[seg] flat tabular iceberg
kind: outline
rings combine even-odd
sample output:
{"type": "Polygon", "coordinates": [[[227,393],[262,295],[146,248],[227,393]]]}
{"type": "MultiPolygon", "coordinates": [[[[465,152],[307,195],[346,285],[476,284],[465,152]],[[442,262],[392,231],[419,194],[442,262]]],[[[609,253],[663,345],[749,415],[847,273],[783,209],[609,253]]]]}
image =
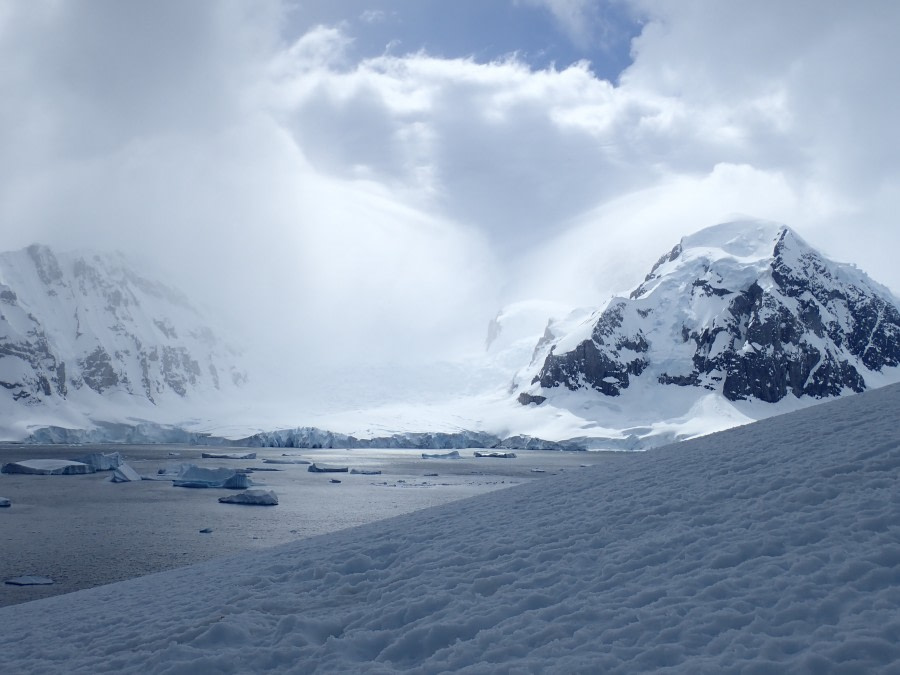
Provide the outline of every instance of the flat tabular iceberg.
{"type": "Polygon", "coordinates": [[[269,491],[257,489],[252,489],[244,492],[219,498],[220,503],[251,505],[260,505],[269,506],[278,504],[278,499],[276,495],[273,491],[269,491]]]}
{"type": "Polygon", "coordinates": [[[177,476],[173,481],[173,485],[177,487],[245,489],[250,486],[250,479],[246,474],[227,467],[210,468],[197,466],[192,464],[185,464],[177,476]]]}
{"type": "Polygon", "coordinates": [[[201,458],[224,459],[235,459],[239,460],[256,459],[257,455],[255,452],[239,453],[226,453],[205,452],[201,453],[201,458]]]}
{"type": "Polygon", "coordinates": [[[8,463],[3,466],[0,472],[10,474],[62,475],[73,475],[94,473],[93,467],[81,462],[58,459],[33,459],[8,463]]]}
{"type": "Polygon", "coordinates": [[[344,473],[349,472],[349,467],[342,467],[323,465],[317,465],[315,462],[308,467],[308,472],[321,473],[332,473],[339,472],[344,473]]]}
{"type": "Polygon", "coordinates": [[[6,584],[20,586],[45,585],[50,585],[56,583],[48,577],[29,575],[4,580],[6,584]]]}

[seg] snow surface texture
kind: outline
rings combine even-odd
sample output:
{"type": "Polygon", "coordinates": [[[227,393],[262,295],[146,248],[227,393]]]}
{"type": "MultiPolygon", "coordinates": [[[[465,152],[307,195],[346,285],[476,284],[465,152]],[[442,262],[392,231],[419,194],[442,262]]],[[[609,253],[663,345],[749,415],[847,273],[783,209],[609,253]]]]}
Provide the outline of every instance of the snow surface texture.
{"type": "Polygon", "coordinates": [[[623,456],[617,461],[365,526],[278,547],[0,610],[0,672],[132,673],[355,672],[555,672],[559,673],[898,672],[900,668],[900,428],[896,425],[900,386],[891,386],[663,449],[623,456]]]}

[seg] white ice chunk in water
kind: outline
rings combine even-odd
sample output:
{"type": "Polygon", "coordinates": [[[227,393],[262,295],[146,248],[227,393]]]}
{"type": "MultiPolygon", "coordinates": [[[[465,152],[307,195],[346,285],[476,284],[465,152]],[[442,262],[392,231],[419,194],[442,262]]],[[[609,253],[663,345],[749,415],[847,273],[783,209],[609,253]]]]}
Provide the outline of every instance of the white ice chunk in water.
{"type": "Polygon", "coordinates": [[[11,585],[23,586],[36,585],[49,585],[55,583],[53,580],[47,577],[30,575],[27,575],[5,580],[5,583],[11,585]]]}
{"type": "Polygon", "coordinates": [[[201,453],[201,458],[222,459],[235,459],[239,460],[256,459],[257,457],[256,452],[240,453],[226,453],[205,452],[201,453]]]}
{"type": "Polygon", "coordinates": [[[342,467],[323,465],[317,465],[315,462],[308,467],[307,471],[310,472],[322,473],[347,472],[349,471],[349,467],[342,467]]]}
{"type": "Polygon", "coordinates": [[[124,457],[117,451],[110,453],[93,453],[80,457],[76,458],[76,461],[86,464],[91,467],[95,471],[102,471],[113,470],[124,463],[124,457]]]}
{"type": "Polygon", "coordinates": [[[249,505],[260,505],[269,506],[278,504],[278,499],[276,495],[273,491],[269,491],[257,489],[252,489],[244,492],[224,497],[220,497],[218,501],[222,503],[249,505]]]}
{"type": "Polygon", "coordinates": [[[94,473],[94,469],[86,463],[60,459],[31,459],[8,463],[3,466],[0,472],[10,474],[62,475],[83,474],[94,473]]]}
{"type": "Polygon", "coordinates": [[[173,485],[177,487],[210,488],[218,488],[243,489],[250,486],[250,480],[248,476],[231,468],[225,467],[208,468],[186,463],[173,481],[173,485]]]}
{"type": "Polygon", "coordinates": [[[140,481],[142,479],[135,469],[128,464],[123,462],[113,472],[111,479],[113,483],[125,482],[140,481]]]}
{"type": "Polygon", "coordinates": [[[422,453],[421,455],[422,459],[460,459],[461,457],[460,452],[454,450],[446,453],[422,453]]]}

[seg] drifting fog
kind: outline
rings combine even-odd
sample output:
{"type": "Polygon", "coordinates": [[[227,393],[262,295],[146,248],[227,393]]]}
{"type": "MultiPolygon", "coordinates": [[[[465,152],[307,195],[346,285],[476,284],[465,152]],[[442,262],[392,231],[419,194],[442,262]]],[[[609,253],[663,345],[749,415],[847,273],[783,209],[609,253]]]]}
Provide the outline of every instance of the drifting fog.
{"type": "Polygon", "coordinates": [[[859,6],[838,2],[757,3],[547,0],[509,3],[523,13],[543,4],[546,30],[577,45],[612,38],[586,18],[624,11],[638,27],[619,77],[602,80],[589,62],[535,66],[516,52],[496,60],[445,57],[385,44],[381,55],[360,56],[356,40],[367,22],[392,16],[389,1],[327,24],[312,24],[300,2],[7,1],[0,10],[0,250],[41,242],[68,249],[119,249],[144,258],[170,282],[229,316],[234,336],[268,354],[291,353],[280,365],[283,375],[326,364],[429,362],[483,349],[487,322],[503,304],[531,297],[578,306],[595,304],[637,282],[656,258],[689,232],[739,214],[786,222],[832,257],[857,263],[896,292],[900,288],[898,208],[900,137],[896,132],[900,46],[891,33],[900,23],[900,5],[886,0],[859,6]]]}

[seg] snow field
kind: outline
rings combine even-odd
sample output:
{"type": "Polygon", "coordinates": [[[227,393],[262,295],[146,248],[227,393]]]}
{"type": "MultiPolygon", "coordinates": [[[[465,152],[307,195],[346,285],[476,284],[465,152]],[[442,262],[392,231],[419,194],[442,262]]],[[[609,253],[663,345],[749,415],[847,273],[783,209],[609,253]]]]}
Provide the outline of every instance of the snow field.
{"type": "Polygon", "coordinates": [[[900,387],[891,386],[743,427],[490,494],[295,543],[0,610],[0,672],[141,673],[352,672],[559,672],[822,673],[900,672],[900,430],[896,424],[900,387]]]}

